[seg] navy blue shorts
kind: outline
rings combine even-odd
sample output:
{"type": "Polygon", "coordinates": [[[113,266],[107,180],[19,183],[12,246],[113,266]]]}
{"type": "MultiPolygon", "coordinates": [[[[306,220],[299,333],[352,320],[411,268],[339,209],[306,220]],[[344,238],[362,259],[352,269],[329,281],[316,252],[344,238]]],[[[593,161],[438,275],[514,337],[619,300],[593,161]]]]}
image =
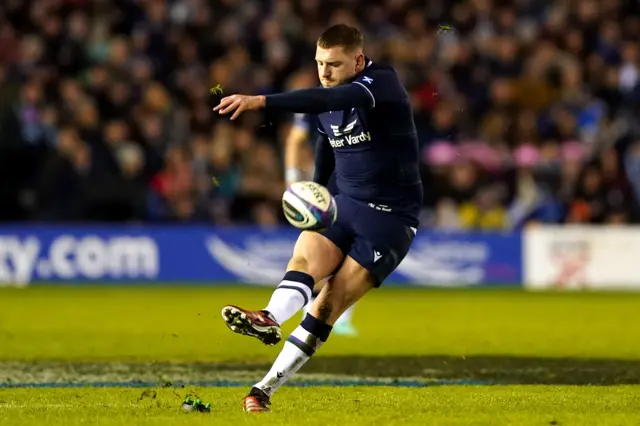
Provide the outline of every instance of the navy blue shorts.
{"type": "Polygon", "coordinates": [[[335,197],[338,193],[338,189],[336,180],[335,173],[332,173],[328,182],[327,188],[331,195],[335,197]]]}
{"type": "Polygon", "coordinates": [[[380,286],[383,282],[397,267],[407,254],[414,238],[416,233],[416,228],[409,226],[403,218],[388,212],[377,210],[364,203],[356,201],[344,195],[339,194],[334,197],[336,201],[338,215],[335,223],[329,228],[323,231],[322,234],[340,248],[344,255],[352,258],[369,272],[375,280],[375,287],[380,286]]]}

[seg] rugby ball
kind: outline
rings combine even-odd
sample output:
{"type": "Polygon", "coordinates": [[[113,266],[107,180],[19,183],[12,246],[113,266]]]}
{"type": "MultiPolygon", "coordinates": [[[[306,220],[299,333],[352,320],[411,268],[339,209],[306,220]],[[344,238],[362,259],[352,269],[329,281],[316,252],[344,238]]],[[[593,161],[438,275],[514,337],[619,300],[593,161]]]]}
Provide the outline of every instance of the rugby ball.
{"type": "Polygon", "coordinates": [[[306,230],[315,230],[324,229],[330,227],[336,219],[337,215],[337,207],[334,199],[326,187],[311,181],[302,181],[291,184],[284,193],[282,198],[282,202],[284,214],[288,222],[293,226],[299,229],[306,230]]]}

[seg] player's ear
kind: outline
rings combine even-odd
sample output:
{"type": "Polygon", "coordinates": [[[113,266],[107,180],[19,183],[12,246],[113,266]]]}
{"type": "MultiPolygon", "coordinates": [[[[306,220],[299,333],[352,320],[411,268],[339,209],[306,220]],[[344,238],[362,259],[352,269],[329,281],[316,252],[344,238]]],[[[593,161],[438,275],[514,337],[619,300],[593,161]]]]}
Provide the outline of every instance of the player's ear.
{"type": "Polygon", "coordinates": [[[357,54],[356,61],[356,68],[357,70],[361,70],[364,69],[365,57],[363,53],[361,52],[357,54]]]}

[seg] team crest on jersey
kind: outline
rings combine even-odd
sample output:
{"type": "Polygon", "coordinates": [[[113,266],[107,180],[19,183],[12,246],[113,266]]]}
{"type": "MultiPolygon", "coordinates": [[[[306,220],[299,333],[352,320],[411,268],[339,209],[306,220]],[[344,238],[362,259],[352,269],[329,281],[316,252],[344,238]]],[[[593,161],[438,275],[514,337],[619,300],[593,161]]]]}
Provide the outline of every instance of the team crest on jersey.
{"type": "Polygon", "coordinates": [[[340,129],[338,125],[332,125],[330,126],[333,133],[335,137],[337,137],[349,134],[353,131],[354,127],[357,122],[357,118],[345,126],[342,131],[340,129]]]}
{"type": "Polygon", "coordinates": [[[363,79],[363,81],[369,84],[371,84],[374,80],[371,78],[367,76],[364,76],[363,79]]]}

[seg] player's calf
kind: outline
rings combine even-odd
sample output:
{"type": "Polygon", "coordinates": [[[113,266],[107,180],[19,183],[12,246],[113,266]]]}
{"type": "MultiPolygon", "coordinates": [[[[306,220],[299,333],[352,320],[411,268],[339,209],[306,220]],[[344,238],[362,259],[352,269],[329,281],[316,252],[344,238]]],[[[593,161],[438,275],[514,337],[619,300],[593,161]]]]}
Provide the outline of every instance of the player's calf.
{"type": "MultiPolygon", "coordinates": [[[[355,307],[353,304],[342,314],[334,324],[332,333],[341,336],[353,337],[358,335],[357,329],[355,327],[352,322],[353,314],[355,307]]],[[[321,284],[317,284],[312,293],[312,297],[309,303],[304,307],[302,318],[304,318],[310,312],[312,307],[322,288],[328,280],[323,280],[321,284]]]]}
{"type": "Polygon", "coordinates": [[[315,301],[310,310],[311,315],[321,319],[333,326],[344,313],[350,308],[370,290],[376,286],[376,282],[370,273],[351,257],[347,257],[337,273],[322,289],[315,301]]]}
{"type": "Polygon", "coordinates": [[[312,296],[312,292],[315,282],[314,276],[306,272],[298,270],[289,270],[285,275],[274,291],[267,306],[263,309],[271,314],[281,325],[308,303],[312,296]]]}

